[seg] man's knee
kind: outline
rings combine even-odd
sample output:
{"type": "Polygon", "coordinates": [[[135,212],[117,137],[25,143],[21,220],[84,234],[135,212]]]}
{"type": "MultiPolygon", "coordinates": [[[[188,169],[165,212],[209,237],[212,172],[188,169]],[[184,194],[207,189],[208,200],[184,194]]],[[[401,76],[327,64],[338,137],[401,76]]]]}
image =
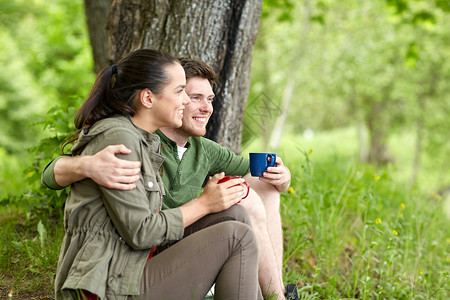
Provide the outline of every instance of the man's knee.
{"type": "Polygon", "coordinates": [[[264,204],[261,199],[255,191],[251,189],[249,195],[246,199],[242,200],[240,204],[244,207],[250,216],[252,221],[258,223],[265,223],[266,221],[266,210],[264,204]]]}
{"type": "Polygon", "coordinates": [[[249,174],[244,176],[244,178],[252,189],[259,195],[263,198],[266,194],[270,195],[279,194],[279,192],[276,187],[272,184],[259,180],[257,177],[253,177],[249,174]]]}

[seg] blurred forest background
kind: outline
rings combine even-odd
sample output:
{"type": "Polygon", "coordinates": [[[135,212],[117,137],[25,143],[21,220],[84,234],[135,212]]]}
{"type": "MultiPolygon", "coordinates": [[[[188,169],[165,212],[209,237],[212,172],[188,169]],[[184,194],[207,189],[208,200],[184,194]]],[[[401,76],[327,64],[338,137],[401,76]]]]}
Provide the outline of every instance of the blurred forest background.
{"type": "MultiPolygon", "coordinates": [[[[284,138],[292,139],[292,135],[304,133],[306,137],[333,130],[352,130],[357,140],[357,154],[362,162],[379,163],[391,163],[406,170],[403,174],[414,186],[419,179],[439,191],[450,188],[450,123],[448,119],[450,107],[450,61],[449,6],[448,1],[404,1],[398,0],[346,1],[289,1],[265,1],[259,32],[253,55],[252,85],[247,103],[243,134],[243,150],[255,137],[262,138],[262,145],[269,150],[278,150],[284,138]],[[400,152],[395,152],[391,145],[392,140],[400,141],[403,146],[400,152]]],[[[87,95],[94,78],[92,58],[82,1],[52,1],[1,1],[0,33],[2,42],[0,60],[4,70],[0,76],[0,112],[1,116],[0,153],[1,168],[3,175],[0,180],[0,195],[22,191],[24,181],[19,171],[32,162],[27,150],[52,134],[44,120],[51,108],[73,106],[87,95]]],[[[58,122],[71,122],[70,115],[58,122]]]]}
{"type": "MultiPolygon", "coordinates": [[[[253,53],[251,86],[246,109],[243,133],[243,152],[268,150],[279,153],[291,169],[294,183],[306,176],[311,158],[316,164],[330,156],[335,156],[336,171],[331,164],[326,171],[340,177],[338,162],[344,157],[381,174],[387,169],[393,184],[405,186],[407,191],[432,197],[435,210],[449,210],[448,197],[450,190],[450,2],[443,0],[372,0],[368,1],[348,0],[265,0],[258,36],[253,53]]],[[[16,207],[29,218],[36,209],[45,209],[37,214],[42,220],[60,209],[68,191],[49,191],[40,185],[40,173],[47,162],[60,153],[61,138],[74,132],[73,116],[94,81],[93,62],[82,1],[0,0],[0,66],[0,176],[0,203],[3,207],[16,207]]],[[[439,267],[448,268],[450,235],[444,227],[441,257],[446,257],[439,267]]],[[[39,225],[37,235],[42,244],[49,225],[39,225]]],[[[299,193],[300,186],[294,184],[290,194],[299,193]]],[[[359,298],[353,291],[346,294],[359,298]]],[[[31,273],[41,271],[33,266],[31,273]]],[[[347,176],[345,167],[342,178],[347,176]]],[[[6,220],[3,213],[0,221],[6,220]]],[[[9,208],[5,214],[12,214],[9,208]]]]}
{"type": "Polygon", "coordinates": [[[357,142],[356,152],[360,161],[376,164],[391,163],[404,170],[412,187],[419,180],[439,189],[447,189],[450,185],[450,95],[450,46],[449,1],[346,1],[282,1],[286,6],[279,7],[280,1],[265,1],[263,16],[253,58],[252,84],[247,106],[245,127],[250,133],[247,139],[251,140],[253,131],[263,134],[264,144],[273,151],[279,148],[284,137],[292,140],[292,135],[299,134],[312,138],[314,133],[347,129],[353,132],[357,142]],[[259,96],[272,104],[271,111],[260,105],[259,96]],[[400,149],[393,149],[400,142],[400,149]],[[253,122],[259,118],[262,122],[253,122]]]}

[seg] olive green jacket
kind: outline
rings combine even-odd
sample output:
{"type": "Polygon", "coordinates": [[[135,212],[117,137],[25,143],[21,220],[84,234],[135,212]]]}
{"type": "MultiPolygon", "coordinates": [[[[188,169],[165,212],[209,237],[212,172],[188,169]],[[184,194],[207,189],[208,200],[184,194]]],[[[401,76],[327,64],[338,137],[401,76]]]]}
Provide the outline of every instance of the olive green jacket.
{"type": "Polygon", "coordinates": [[[141,178],[136,184],[138,188],[128,191],[109,189],[98,185],[89,178],[72,184],[69,196],[65,206],[64,221],[65,233],[60,252],[55,282],[56,299],[73,299],[74,291],[81,288],[97,295],[102,299],[126,299],[128,295],[138,295],[144,266],[151,248],[158,245],[172,243],[182,238],[184,231],[183,218],[179,208],[160,211],[164,190],[159,172],[164,159],[159,153],[160,141],[158,136],[136,127],[130,118],[119,116],[99,121],[88,130],[82,132],[77,143],[72,150],[73,154],[92,155],[111,144],[123,144],[133,151],[129,155],[117,155],[124,159],[141,162],[141,178]]]}

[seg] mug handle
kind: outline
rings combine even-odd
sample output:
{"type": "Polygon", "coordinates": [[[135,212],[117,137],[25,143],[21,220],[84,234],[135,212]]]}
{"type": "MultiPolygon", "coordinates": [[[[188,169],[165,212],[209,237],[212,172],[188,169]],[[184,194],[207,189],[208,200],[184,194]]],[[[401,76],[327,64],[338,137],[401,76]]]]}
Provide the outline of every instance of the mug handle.
{"type": "Polygon", "coordinates": [[[276,165],[276,154],[268,154],[268,158],[270,155],[271,159],[269,163],[268,161],[268,167],[275,167],[276,165]]]}
{"type": "Polygon", "coordinates": [[[240,185],[245,185],[247,189],[247,191],[245,195],[246,196],[243,196],[241,200],[236,203],[238,203],[242,202],[240,201],[242,200],[246,198],[247,198],[248,194],[249,194],[250,188],[249,184],[245,181],[240,185]]]}

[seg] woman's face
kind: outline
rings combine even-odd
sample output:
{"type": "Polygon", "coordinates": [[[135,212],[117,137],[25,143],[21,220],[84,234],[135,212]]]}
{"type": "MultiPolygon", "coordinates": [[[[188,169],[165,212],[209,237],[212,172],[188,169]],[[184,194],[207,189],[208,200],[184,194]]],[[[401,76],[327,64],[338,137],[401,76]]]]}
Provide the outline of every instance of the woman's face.
{"type": "Polygon", "coordinates": [[[166,67],[165,70],[170,79],[168,84],[166,84],[160,93],[154,95],[153,104],[153,108],[152,108],[155,118],[157,119],[158,127],[170,127],[177,128],[182,125],[183,112],[186,105],[190,103],[190,99],[185,92],[186,80],[184,70],[180,64],[176,63],[166,67]]]}

